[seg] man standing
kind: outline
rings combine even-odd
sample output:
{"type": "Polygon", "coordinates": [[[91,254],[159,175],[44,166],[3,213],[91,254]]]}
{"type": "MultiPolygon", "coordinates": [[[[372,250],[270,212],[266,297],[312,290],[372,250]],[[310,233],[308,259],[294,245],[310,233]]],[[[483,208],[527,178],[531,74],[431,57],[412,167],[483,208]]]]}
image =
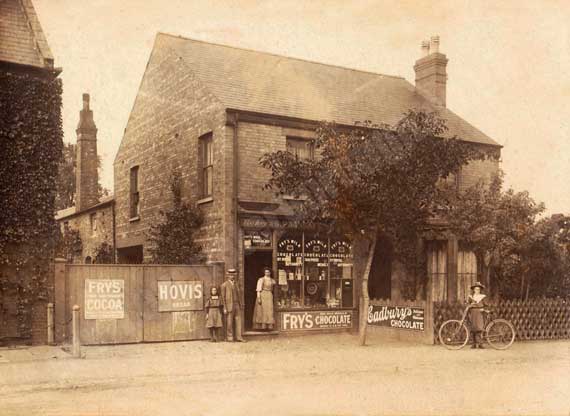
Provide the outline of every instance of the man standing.
{"type": "Polygon", "coordinates": [[[235,325],[236,342],[247,342],[242,338],[241,310],[243,306],[241,294],[236,280],[237,272],[235,269],[228,269],[226,274],[228,279],[221,285],[221,296],[223,308],[223,312],[226,317],[226,339],[229,343],[233,341],[233,325],[235,325]]]}

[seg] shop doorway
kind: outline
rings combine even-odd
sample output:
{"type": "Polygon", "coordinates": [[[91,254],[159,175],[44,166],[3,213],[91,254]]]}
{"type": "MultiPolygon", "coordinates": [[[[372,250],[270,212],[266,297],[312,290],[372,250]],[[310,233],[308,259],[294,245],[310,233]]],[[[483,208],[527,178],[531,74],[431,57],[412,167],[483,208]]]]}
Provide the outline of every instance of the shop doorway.
{"type": "Polygon", "coordinates": [[[272,268],[272,251],[253,251],[249,252],[246,252],[244,257],[244,310],[245,330],[252,330],[253,326],[253,313],[256,300],[256,287],[258,279],[263,276],[263,269],[265,266],[272,268]]]}

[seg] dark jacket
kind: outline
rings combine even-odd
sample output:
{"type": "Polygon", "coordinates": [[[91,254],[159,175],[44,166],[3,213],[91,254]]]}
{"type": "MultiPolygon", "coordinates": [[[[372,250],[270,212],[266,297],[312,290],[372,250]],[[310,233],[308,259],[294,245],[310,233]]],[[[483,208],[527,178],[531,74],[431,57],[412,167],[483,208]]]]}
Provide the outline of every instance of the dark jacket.
{"type": "Polygon", "coordinates": [[[234,311],[234,305],[237,310],[238,309],[243,306],[242,298],[240,289],[237,280],[233,284],[229,279],[221,285],[221,296],[223,308],[229,313],[234,311]]]}

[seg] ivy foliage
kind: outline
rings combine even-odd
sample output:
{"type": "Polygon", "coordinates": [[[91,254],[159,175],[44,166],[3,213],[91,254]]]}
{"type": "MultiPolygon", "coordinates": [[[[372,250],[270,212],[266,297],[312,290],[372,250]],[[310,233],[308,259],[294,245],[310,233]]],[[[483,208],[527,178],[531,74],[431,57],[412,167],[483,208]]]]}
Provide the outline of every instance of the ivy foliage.
{"type": "Polygon", "coordinates": [[[191,205],[182,201],[182,179],[179,173],[175,172],[171,177],[170,182],[170,189],[172,193],[173,203],[173,207],[165,212],[161,211],[163,217],[163,221],[157,224],[152,225],[149,234],[149,240],[151,247],[150,252],[152,256],[152,262],[158,264],[195,264],[203,261],[204,257],[201,246],[195,242],[195,234],[204,222],[202,213],[191,205]]]}
{"type": "Polygon", "coordinates": [[[16,290],[19,294],[20,333],[24,336],[29,335],[31,330],[30,304],[46,296],[46,284],[50,262],[53,258],[57,229],[54,217],[54,206],[57,171],[62,149],[61,95],[62,91],[61,80],[48,77],[38,77],[23,73],[0,72],[0,154],[2,158],[0,171],[0,290],[16,290]]]}

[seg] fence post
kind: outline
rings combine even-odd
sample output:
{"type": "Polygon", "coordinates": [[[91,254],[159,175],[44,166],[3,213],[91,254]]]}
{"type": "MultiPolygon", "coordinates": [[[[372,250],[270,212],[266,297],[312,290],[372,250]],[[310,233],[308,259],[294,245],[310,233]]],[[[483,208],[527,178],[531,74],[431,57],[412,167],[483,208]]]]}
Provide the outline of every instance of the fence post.
{"type": "Polygon", "coordinates": [[[81,358],[80,343],[80,319],[79,312],[80,314],[80,309],[78,305],[74,305],[72,315],[72,354],[74,358],[81,358]]]}
{"type": "Polygon", "coordinates": [[[53,345],[55,344],[54,339],[54,304],[52,303],[48,303],[47,308],[47,341],[48,345],[53,345]]]}
{"type": "Polygon", "coordinates": [[[67,315],[70,312],[67,310],[66,299],[66,260],[61,258],[56,258],[55,261],[54,286],[54,305],[55,339],[56,342],[60,343],[67,339],[68,339],[66,324],[69,318],[67,315]]]}

